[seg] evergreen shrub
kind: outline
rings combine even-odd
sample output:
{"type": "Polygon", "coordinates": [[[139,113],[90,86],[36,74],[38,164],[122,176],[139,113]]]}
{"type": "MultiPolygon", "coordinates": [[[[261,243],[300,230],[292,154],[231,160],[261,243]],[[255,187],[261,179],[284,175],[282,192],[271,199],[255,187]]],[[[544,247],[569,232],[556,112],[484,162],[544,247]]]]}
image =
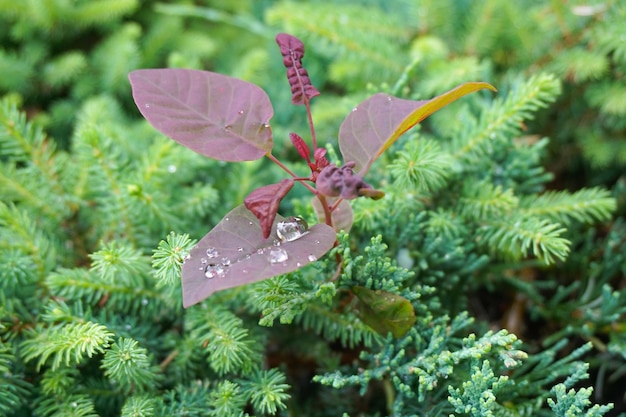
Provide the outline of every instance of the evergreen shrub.
{"type": "MultiPolygon", "coordinates": [[[[140,2],[132,0],[0,2],[0,366],[0,416],[235,416],[294,415],[329,416],[613,416],[625,412],[626,360],[626,267],[624,89],[626,7],[618,0],[600,2],[474,1],[344,1],[140,2]],[[307,75],[321,93],[311,104],[318,144],[329,163],[344,164],[337,139],[342,120],[360,103],[379,92],[406,100],[428,100],[468,81],[489,81],[499,92],[479,91],[457,100],[398,138],[369,168],[365,181],[386,194],[380,199],[358,198],[352,201],[352,227],[336,233],[336,243],[325,256],[282,275],[216,292],[185,310],[182,305],[181,267],[197,241],[259,187],[280,182],[285,172],[267,158],[235,164],[207,158],[173,142],[147,123],[134,106],[128,74],[142,68],[171,67],[209,70],[262,86],[273,103],[274,156],[289,170],[307,176],[311,170],[289,138],[296,131],[308,142],[306,110],[292,104],[275,35],[289,32],[305,42],[307,75]],[[396,332],[394,320],[410,324],[396,332]]],[[[300,216],[312,226],[320,221],[306,189],[297,184],[279,205],[279,214],[300,216]]]]}

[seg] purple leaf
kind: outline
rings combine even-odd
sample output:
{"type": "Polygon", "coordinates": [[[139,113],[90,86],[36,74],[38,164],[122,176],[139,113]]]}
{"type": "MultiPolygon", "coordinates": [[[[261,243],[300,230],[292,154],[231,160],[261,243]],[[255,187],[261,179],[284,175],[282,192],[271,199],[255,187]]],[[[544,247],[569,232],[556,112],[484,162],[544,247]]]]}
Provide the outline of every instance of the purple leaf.
{"type": "Polygon", "coordinates": [[[269,123],[273,113],[273,109],[266,93],[256,85],[220,74],[204,71],[184,69],[142,69],[134,71],[129,74],[134,100],[142,115],[158,130],[169,137],[198,153],[215,159],[227,161],[243,161],[259,159],[273,148],[272,132],[269,123]]]}
{"type": "Polygon", "coordinates": [[[292,143],[301,157],[309,163],[309,165],[311,164],[310,155],[310,150],[308,146],[302,137],[295,133],[290,133],[289,135],[292,143]]]}
{"type": "Polygon", "coordinates": [[[329,197],[340,197],[344,199],[354,199],[360,196],[379,196],[375,199],[381,198],[384,194],[381,195],[382,192],[374,190],[371,194],[364,191],[372,187],[364,181],[360,175],[353,174],[352,168],[354,167],[354,161],[349,161],[341,167],[331,164],[322,170],[317,177],[316,182],[316,188],[322,194],[329,197]]]}
{"type": "Polygon", "coordinates": [[[303,104],[320,93],[312,84],[307,72],[302,65],[302,59],[304,55],[304,44],[297,38],[291,35],[285,33],[281,33],[276,36],[276,41],[279,46],[283,59],[283,63],[287,70],[287,75],[289,83],[291,87],[293,104],[303,104]]]}
{"type": "Polygon", "coordinates": [[[324,224],[316,224],[297,239],[281,242],[276,232],[276,223],[286,220],[278,214],[275,219],[270,236],[264,239],[259,221],[245,206],[240,205],[227,214],[191,251],[182,268],[183,307],[188,307],[201,301],[217,291],[259,281],[268,278],[296,270],[320,258],[332,248],[336,240],[335,230],[324,224]]]}
{"type": "Polygon", "coordinates": [[[364,175],[373,162],[377,158],[403,134],[425,118],[459,98],[465,95],[485,88],[496,91],[494,87],[487,83],[481,82],[473,82],[463,84],[445,93],[430,100],[416,101],[401,99],[381,93],[374,95],[360,104],[346,117],[339,130],[339,146],[345,162],[354,161],[355,165],[354,169],[358,173],[364,175]]]}
{"type": "Polygon", "coordinates": [[[272,184],[258,188],[251,192],[244,200],[245,206],[259,219],[263,233],[263,237],[267,238],[270,234],[272,225],[281,201],[291,189],[294,185],[294,180],[290,178],[281,180],[278,184],[272,184]]]}

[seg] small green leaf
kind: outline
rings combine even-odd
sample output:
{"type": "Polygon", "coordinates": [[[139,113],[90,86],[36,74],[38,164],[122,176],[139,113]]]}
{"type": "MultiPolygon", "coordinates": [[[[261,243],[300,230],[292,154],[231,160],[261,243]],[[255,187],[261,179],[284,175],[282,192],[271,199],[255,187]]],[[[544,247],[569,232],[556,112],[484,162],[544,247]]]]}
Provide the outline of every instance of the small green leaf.
{"type": "Polygon", "coordinates": [[[416,321],[415,313],[412,304],[405,298],[393,293],[381,290],[373,290],[360,286],[353,286],[352,290],[360,301],[360,319],[379,333],[385,336],[389,331],[397,338],[404,336],[410,329],[416,321]]]}

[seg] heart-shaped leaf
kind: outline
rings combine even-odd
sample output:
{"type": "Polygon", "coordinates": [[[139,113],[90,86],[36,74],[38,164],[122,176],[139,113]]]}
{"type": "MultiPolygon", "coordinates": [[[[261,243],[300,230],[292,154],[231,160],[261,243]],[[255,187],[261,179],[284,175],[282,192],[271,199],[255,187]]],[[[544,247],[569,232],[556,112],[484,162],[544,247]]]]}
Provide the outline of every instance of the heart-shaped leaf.
{"type": "Polygon", "coordinates": [[[396,294],[381,290],[373,290],[360,286],[353,286],[352,290],[359,300],[360,318],[368,325],[381,334],[386,335],[389,331],[397,338],[404,336],[410,329],[416,321],[414,309],[410,302],[403,297],[396,294]]]}
{"type": "Polygon", "coordinates": [[[332,248],[336,239],[335,231],[331,227],[324,224],[316,224],[298,238],[290,236],[289,240],[281,241],[276,232],[276,223],[286,220],[277,214],[270,236],[264,240],[259,220],[242,204],[228,213],[191,251],[182,268],[183,306],[186,308],[203,300],[216,291],[251,283],[296,270],[320,258],[332,248]]]}
{"type": "Polygon", "coordinates": [[[273,115],[273,109],[268,96],[260,87],[241,80],[220,74],[205,71],[185,69],[143,69],[130,72],[129,77],[135,102],[142,115],[158,130],[174,140],[198,153],[215,159],[227,161],[243,161],[259,159],[273,148],[273,140],[269,121],[273,115]]]}
{"type": "Polygon", "coordinates": [[[365,175],[372,163],[404,133],[430,115],[454,101],[463,96],[481,89],[489,89],[493,91],[498,91],[488,83],[480,82],[463,84],[445,93],[430,100],[416,101],[402,99],[381,93],[374,95],[360,104],[346,117],[339,130],[339,146],[345,162],[355,161],[355,172],[365,175]]]}

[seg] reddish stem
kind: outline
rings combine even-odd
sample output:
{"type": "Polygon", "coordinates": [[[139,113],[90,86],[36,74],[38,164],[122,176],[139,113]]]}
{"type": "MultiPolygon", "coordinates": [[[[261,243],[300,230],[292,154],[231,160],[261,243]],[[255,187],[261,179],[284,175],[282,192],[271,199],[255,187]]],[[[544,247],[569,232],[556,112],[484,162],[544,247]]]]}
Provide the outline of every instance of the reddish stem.
{"type": "Polygon", "coordinates": [[[300,177],[298,176],[279,160],[270,152],[266,152],[265,156],[280,167],[291,176],[294,180],[298,181],[306,187],[311,192],[316,195],[318,194],[317,190],[313,187],[305,182],[309,180],[309,178],[300,177]]]}
{"type": "Polygon", "coordinates": [[[313,150],[317,149],[317,145],[316,136],[312,115],[310,104],[310,100],[309,98],[305,96],[304,100],[304,104],[307,112],[308,122],[310,127],[312,143],[313,150]]]}

